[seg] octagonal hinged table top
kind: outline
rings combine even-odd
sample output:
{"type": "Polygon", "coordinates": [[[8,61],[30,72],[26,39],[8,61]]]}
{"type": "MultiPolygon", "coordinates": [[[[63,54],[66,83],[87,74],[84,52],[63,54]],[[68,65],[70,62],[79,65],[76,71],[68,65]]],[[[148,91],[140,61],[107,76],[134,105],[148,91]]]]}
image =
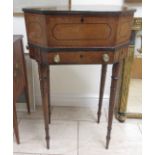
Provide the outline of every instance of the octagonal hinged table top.
{"type": "Polygon", "coordinates": [[[58,7],[40,8],[23,8],[25,18],[28,40],[29,46],[34,46],[39,47],[45,50],[64,49],[87,49],[91,48],[95,49],[114,50],[117,48],[128,45],[130,39],[133,17],[135,10],[124,7],[118,7],[96,6],[75,6],[70,8],[68,7],[61,7],[63,6],[58,7]]]}

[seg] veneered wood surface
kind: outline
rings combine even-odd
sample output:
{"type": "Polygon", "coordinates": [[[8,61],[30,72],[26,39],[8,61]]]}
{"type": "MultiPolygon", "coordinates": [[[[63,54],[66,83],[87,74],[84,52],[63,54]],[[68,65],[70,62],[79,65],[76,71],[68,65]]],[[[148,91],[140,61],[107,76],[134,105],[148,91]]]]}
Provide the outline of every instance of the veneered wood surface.
{"type": "Polygon", "coordinates": [[[22,36],[20,35],[14,35],[13,40],[13,126],[16,139],[17,143],[19,144],[20,142],[19,133],[17,117],[16,108],[16,103],[18,99],[22,92],[25,92],[26,102],[28,113],[30,113],[30,105],[28,92],[28,88],[27,77],[25,61],[24,56],[22,40],[22,36]]]}
{"type": "Polygon", "coordinates": [[[38,49],[30,48],[30,57],[41,63],[52,65],[71,64],[112,64],[121,60],[128,56],[128,48],[126,47],[121,49],[120,49],[116,51],[86,51],[88,52],[82,51],[76,52],[72,51],[68,52],[43,52],[36,50],[38,49]],[[56,63],[55,63],[54,59],[56,55],[58,55],[60,59],[60,62],[56,63]],[[109,56],[109,61],[105,62],[103,58],[105,54],[109,56]]]}
{"type": "Polygon", "coordinates": [[[41,45],[47,47],[103,47],[112,47],[117,45],[121,45],[128,42],[130,37],[131,31],[131,26],[132,22],[133,14],[131,14],[123,16],[116,16],[112,15],[108,16],[104,15],[102,16],[78,15],[65,16],[65,15],[60,16],[52,15],[45,15],[39,14],[25,13],[25,18],[28,37],[28,42],[32,44],[41,45]]]}
{"type": "Polygon", "coordinates": [[[16,40],[13,45],[13,65],[14,79],[13,77],[14,83],[14,88],[15,86],[14,90],[16,91],[16,96],[17,96],[16,98],[20,96],[20,95],[23,91],[25,86],[25,75],[24,71],[23,56],[21,42],[21,38],[20,40],[16,40]]]}

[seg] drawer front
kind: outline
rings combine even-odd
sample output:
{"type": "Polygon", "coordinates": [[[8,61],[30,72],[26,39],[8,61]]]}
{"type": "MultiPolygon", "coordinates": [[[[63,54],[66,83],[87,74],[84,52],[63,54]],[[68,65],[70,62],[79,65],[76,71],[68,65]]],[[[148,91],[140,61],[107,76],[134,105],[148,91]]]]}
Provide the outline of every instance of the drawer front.
{"type": "Polygon", "coordinates": [[[23,57],[23,53],[22,44],[21,40],[19,40],[15,42],[13,46],[13,72],[14,88],[15,89],[17,95],[18,95],[23,91],[25,84],[25,77],[24,70],[23,57]]]}
{"type": "Polygon", "coordinates": [[[47,27],[48,41],[48,45],[52,47],[55,46],[59,46],[57,47],[64,46],[74,47],[81,46],[86,46],[84,47],[91,46],[106,46],[110,45],[114,43],[114,38],[116,26],[116,21],[114,17],[109,18],[105,17],[99,17],[79,16],[49,16],[45,19],[47,19],[47,27]]]}
{"type": "MultiPolygon", "coordinates": [[[[73,52],[59,52],[57,53],[49,53],[48,56],[48,63],[51,64],[95,64],[112,63],[113,61],[113,57],[114,57],[112,52],[106,52],[108,53],[104,52],[75,52],[77,53],[73,52]]],[[[45,59],[44,61],[46,61],[45,59]]]]}

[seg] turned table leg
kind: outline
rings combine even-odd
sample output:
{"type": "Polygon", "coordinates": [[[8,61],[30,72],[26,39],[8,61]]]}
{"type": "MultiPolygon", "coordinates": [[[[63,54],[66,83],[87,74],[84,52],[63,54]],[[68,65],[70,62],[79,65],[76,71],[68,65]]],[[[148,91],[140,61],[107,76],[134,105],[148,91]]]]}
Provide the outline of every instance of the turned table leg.
{"type": "Polygon", "coordinates": [[[49,116],[48,114],[49,118],[49,125],[51,122],[51,111],[50,98],[50,67],[48,67],[48,110],[49,116]]]}
{"type": "Polygon", "coordinates": [[[101,73],[100,89],[99,102],[98,110],[97,115],[98,113],[98,118],[97,122],[100,123],[101,114],[102,108],[103,97],[104,93],[105,81],[106,77],[107,65],[102,64],[101,73]]]}
{"type": "Polygon", "coordinates": [[[38,64],[39,73],[40,81],[41,91],[42,97],[43,111],[44,117],[45,129],[46,139],[47,146],[48,150],[50,147],[50,143],[49,128],[49,66],[45,64],[38,64]]]}
{"type": "Polygon", "coordinates": [[[108,118],[108,125],[107,130],[106,145],[106,149],[108,149],[109,145],[110,138],[112,126],[113,117],[115,102],[116,93],[118,80],[119,78],[118,79],[119,73],[120,63],[115,63],[114,65],[113,63],[112,74],[111,84],[110,95],[109,107],[108,118]]]}

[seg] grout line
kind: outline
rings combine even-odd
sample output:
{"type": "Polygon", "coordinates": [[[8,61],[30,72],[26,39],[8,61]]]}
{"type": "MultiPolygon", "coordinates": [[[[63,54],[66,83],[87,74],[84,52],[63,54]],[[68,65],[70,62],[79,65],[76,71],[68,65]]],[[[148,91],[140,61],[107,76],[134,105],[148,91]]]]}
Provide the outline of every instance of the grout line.
{"type": "Polygon", "coordinates": [[[44,119],[42,118],[28,118],[24,117],[26,118],[21,118],[20,122],[23,120],[39,120],[44,121],[44,119]]]}
{"type": "Polygon", "coordinates": [[[50,107],[51,105],[51,118],[52,116],[52,115],[54,108],[51,104],[50,107]]]}
{"type": "Polygon", "coordinates": [[[45,153],[41,154],[43,153],[32,153],[20,152],[12,152],[18,154],[22,154],[26,155],[24,154],[29,155],[64,155],[62,154],[50,154],[48,153],[49,154],[45,153]]]}
{"type": "MultiPolygon", "coordinates": [[[[90,122],[96,122],[96,120],[77,120],[79,119],[75,120],[63,119],[53,119],[50,121],[77,121],[90,122]]],[[[103,123],[104,123],[104,122],[103,121],[103,123]]]]}
{"type": "Polygon", "coordinates": [[[32,153],[20,152],[14,152],[12,153],[20,154],[33,155],[42,155],[39,153],[32,153]]]}
{"type": "Polygon", "coordinates": [[[79,127],[80,123],[81,122],[77,121],[77,155],[79,155],[79,127]]]}
{"type": "MultiPolygon", "coordinates": [[[[96,123],[96,120],[76,120],[62,119],[51,119],[51,121],[60,121],[73,122],[81,121],[82,122],[91,122],[94,123],[92,122],[96,123]]],[[[37,120],[44,121],[44,119],[40,118],[23,118],[19,121],[26,120],[37,120]]],[[[101,123],[107,123],[105,121],[101,121],[101,123]]]]}
{"type": "MultiPolygon", "coordinates": [[[[75,120],[61,119],[51,119],[51,124],[53,120],[54,121],[59,121],[72,122],[78,122],[76,121],[84,122],[97,123],[96,120],[75,120]]],[[[22,118],[22,119],[21,121],[20,119],[20,124],[22,120],[30,120],[30,121],[37,120],[44,121],[44,119],[36,118],[31,119],[33,118],[28,119],[30,118],[22,118]]],[[[107,121],[102,121],[101,119],[100,123],[107,123],[107,121]]],[[[114,122],[113,122],[114,124],[116,123],[114,122]]]]}
{"type": "MultiPolygon", "coordinates": [[[[51,117],[51,121],[77,121],[90,122],[96,122],[96,118],[95,120],[91,119],[93,120],[89,120],[85,119],[87,120],[82,119],[84,120],[76,119],[52,119],[51,117]]],[[[19,119],[21,120],[19,121],[26,120],[42,120],[42,121],[45,119],[38,117],[32,118],[24,117],[19,119]]],[[[105,117],[105,121],[101,120],[102,123],[107,123],[107,120],[105,112],[103,116],[105,117]]],[[[52,118],[52,113],[51,116],[52,118]]]]}
{"type": "Polygon", "coordinates": [[[138,127],[139,130],[142,135],[142,130],[139,123],[137,123],[138,127]]]}

